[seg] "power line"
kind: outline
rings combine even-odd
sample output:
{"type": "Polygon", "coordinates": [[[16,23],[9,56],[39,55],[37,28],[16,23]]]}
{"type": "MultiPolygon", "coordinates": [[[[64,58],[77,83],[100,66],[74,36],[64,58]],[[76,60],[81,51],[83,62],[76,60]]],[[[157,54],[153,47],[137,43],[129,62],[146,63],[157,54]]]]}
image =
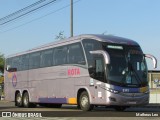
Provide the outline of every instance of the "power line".
{"type": "MultiPolygon", "coordinates": [[[[56,1],[57,0],[53,0],[49,2],[34,9],[30,10],[27,12],[23,13],[16,17],[14,17],[0,24],[1,25],[3,25],[17,19],[28,14],[37,10],[50,4],[56,1]]],[[[43,2],[47,0],[42,0],[44,1],[40,0],[43,2]]],[[[38,5],[36,4],[38,3],[34,4],[34,5],[38,5]]],[[[31,7],[33,5],[32,3],[31,7]]],[[[12,16],[14,14],[13,12],[12,16]]],[[[37,2],[40,3],[42,2],[37,2]]],[[[28,8],[27,6],[26,8],[28,8]]],[[[21,11],[20,9],[19,11],[21,11]]],[[[24,9],[25,11],[25,8],[24,9]]],[[[22,8],[22,10],[23,10],[23,9],[22,8]]],[[[15,11],[15,13],[16,13],[16,12],[15,11]]]]}
{"type": "Polygon", "coordinates": [[[0,21],[2,21],[8,19],[8,18],[20,13],[21,12],[22,12],[28,9],[41,3],[47,0],[40,0],[26,7],[15,12],[4,17],[0,19],[0,21]]]}
{"type": "MultiPolygon", "coordinates": [[[[0,34],[5,33],[12,30],[19,28],[23,26],[31,23],[38,20],[48,16],[55,13],[60,11],[68,7],[70,7],[70,4],[67,4],[67,5],[60,8],[54,11],[42,16],[37,18],[25,23],[20,25],[7,30],[0,32],[0,34]]],[[[74,2],[72,3],[75,4],[81,1],[82,0],[78,0],[74,2]]]]}
{"type": "Polygon", "coordinates": [[[15,20],[21,17],[33,12],[37,10],[50,4],[57,1],[58,0],[51,0],[51,1],[44,4],[36,8],[30,10],[17,16],[18,17],[14,17],[14,15],[19,14],[17,13],[22,12],[23,9],[23,11],[31,7],[41,3],[47,0],[41,0],[27,7],[20,10],[5,17],[1,19],[1,21],[5,20],[7,20],[5,21],[0,24],[1,25],[3,25],[10,22],[15,20]],[[8,20],[5,19],[10,19],[8,20]],[[13,15],[13,19],[12,17],[13,15]]]}

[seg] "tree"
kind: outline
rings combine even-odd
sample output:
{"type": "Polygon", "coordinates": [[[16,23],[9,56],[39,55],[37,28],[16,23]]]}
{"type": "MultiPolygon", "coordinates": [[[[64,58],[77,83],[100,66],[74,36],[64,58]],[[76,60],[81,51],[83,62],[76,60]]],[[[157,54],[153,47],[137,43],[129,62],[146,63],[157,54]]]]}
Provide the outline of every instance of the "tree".
{"type": "Polygon", "coordinates": [[[1,54],[0,52],[0,72],[4,73],[4,69],[5,59],[4,54],[1,54]]]}
{"type": "Polygon", "coordinates": [[[64,34],[64,31],[60,31],[58,35],[56,35],[55,39],[58,40],[62,40],[66,38],[64,34]]]}

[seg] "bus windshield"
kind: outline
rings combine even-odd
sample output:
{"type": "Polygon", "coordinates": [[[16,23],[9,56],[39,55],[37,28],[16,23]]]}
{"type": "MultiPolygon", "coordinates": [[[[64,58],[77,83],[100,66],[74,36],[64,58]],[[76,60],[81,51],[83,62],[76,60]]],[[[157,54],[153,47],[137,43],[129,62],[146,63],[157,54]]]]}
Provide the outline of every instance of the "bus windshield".
{"type": "Polygon", "coordinates": [[[141,49],[139,46],[130,46],[124,45],[126,46],[118,45],[106,45],[105,48],[108,53],[109,53],[110,57],[110,64],[107,65],[107,80],[110,84],[114,84],[124,86],[134,87],[145,86],[148,84],[147,81],[147,68],[145,58],[141,49]]]}

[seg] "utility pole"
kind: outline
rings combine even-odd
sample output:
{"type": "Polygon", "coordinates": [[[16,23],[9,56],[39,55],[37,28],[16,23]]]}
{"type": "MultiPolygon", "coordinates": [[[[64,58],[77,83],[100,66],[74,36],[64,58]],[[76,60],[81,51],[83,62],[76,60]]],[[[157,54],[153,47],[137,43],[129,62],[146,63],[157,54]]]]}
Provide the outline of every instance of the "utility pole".
{"type": "Polygon", "coordinates": [[[70,18],[71,16],[70,21],[70,35],[71,33],[70,37],[73,37],[73,0],[71,0],[71,8],[70,15],[71,13],[70,18]]]}

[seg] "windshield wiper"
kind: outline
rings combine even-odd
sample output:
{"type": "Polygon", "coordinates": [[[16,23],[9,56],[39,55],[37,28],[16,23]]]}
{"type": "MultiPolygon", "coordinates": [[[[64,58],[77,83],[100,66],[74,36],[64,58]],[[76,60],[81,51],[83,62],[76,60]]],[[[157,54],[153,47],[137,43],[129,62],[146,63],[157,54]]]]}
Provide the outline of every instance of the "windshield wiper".
{"type": "Polygon", "coordinates": [[[135,76],[136,79],[139,84],[139,81],[141,86],[142,84],[143,83],[141,79],[137,73],[133,66],[129,61],[128,63],[129,65],[131,70],[134,72],[135,76]]]}

